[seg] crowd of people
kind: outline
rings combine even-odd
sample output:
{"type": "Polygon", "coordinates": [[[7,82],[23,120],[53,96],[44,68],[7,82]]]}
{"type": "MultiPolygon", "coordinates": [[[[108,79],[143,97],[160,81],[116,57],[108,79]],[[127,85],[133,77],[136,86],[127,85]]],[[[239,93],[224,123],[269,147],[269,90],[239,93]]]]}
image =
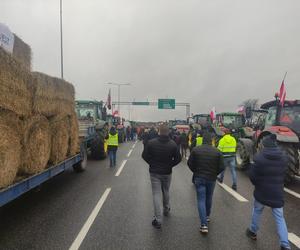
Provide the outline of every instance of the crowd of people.
{"type": "MultiPolygon", "coordinates": [[[[150,178],[153,196],[154,212],[153,226],[158,229],[162,228],[163,216],[169,216],[171,211],[169,190],[171,185],[172,173],[172,169],[180,163],[183,159],[187,159],[187,164],[193,175],[192,181],[195,187],[196,193],[198,211],[200,220],[200,232],[204,234],[208,234],[208,225],[211,219],[211,210],[213,202],[213,197],[216,181],[223,183],[225,169],[230,168],[232,179],[232,189],[236,191],[237,187],[236,162],[235,158],[237,143],[235,138],[231,134],[231,130],[225,130],[224,136],[217,142],[210,127],[204,127],[200,129],[195,129],[191,126],[188,132],[172,130],[170,131],[168,125],[162,124],[159,128],[151,127],[150,129],[137,131],[133,129],[126,130],[126,134],[127,140],[136,140],[137,134],[143,142],[144,146],[142,157],[149,165],[150,178]],[[190,152],[188,159],[187,154],[188,148],[190,152]]],[[[246,235],[253,240],[257,240],[257,233],[259,229],[261,216],[265,206],[270,207],[277,226],[277,232],[279,236],[281,249],[290,249],[287,228],[283,213],[284,199],[284,179],[287,166],[287,162],[285,154],[281,151],[277,144],[275,135],[265,136],[265,138],[262,142],[263,148],[254,158],[254,162],[250,167],[250,179],[254,186],[254,201],[250,226],[246,230],[246,235]]],[[[108,151],[110,159],[110,167],[116,167],[116,154],[118,147],[118,134],[115,127],[112,126],[106,138],[108,142],[108,151]]]]}
{"type": "MultiPolygon", "coordinates": [[[[199,130],[195,130],[191,127],[188,133],[184,132],[180,133],[174,130],[169,131],[168,126],[163,124],[157,129],[153,127],[144,133],[142,138],[144,146],[142,157],[149,165],[150,178],[152,189],[154,209],[154,218],[151,224],[158,229],[162,228],[163,216],[169,216],[171,211],[169,191],[172,177],[172,169],[182,161],[187,155],[187,148],[191,149],[187,164],[193,175],[193,182],[195,186],[200,223],[200,232],[204,234],[208,234],[208,225],[211,219],[211,210],[213,202],[213,197],[216,181],[223,182],[224,174],[226,168],[230,168],[232,179],[232,189],[236,191],[237,187],[236,163],[235,158],[237,143],[230,130],[226,130],[224,135],[217,143],[210,128],[203,128],[199,130]]],[[[263,148],[254,158],[254,162],[250,167],[250,179],[254,186],[254,202],[250,226],[246,230],[246,235],[253,240],[257,240],[257,233],[259,228],[262,212],[265,206],[270,207],[277,226],[277,230],[280,240],[280,245],[281,249],[290,249],[290,245],[288,239],[288,232],[283,213],[284,200],[283,197],[284,178],[287,165],[286,157],[277,145],[275,136],[271,135],[262,140],[263,148]]]]}

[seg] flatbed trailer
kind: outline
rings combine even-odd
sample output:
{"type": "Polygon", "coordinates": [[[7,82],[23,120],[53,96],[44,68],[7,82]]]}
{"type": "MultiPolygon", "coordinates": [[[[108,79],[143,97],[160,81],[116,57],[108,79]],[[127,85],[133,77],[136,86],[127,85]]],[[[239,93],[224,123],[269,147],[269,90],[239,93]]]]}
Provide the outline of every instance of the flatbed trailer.
{"type": "Polygon", "coordinates": [[[0,190],[0,207],[1,207],[19,197],[29,191],[37,187],[43,183],[72,167],[73,167],[75,171],[80,172],[84,170],[86,164],[87,158],[85,147],[81,147],[81,152],[76,155],[69,158],[61,162],[56,165],[52,166],[37,174],[26,178],[12,185],[0,190]]]}

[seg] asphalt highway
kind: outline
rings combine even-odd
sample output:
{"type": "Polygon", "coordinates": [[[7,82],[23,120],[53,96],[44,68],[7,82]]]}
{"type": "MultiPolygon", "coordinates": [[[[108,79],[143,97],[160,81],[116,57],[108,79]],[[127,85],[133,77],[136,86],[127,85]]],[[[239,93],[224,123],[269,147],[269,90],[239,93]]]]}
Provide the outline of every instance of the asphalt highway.
{"type": "MultiPolygon", "coordinates": [[[[253,199],[252,193],[253,189],[246,172],[238,171],[238,188],[237,193],[232,191],[230,174],[227,170],[223,185],[216,185],[208,236],[202,236],[199,232],[199,218],[196,206],[196,196],[194,187],[191,181],[192,175],[187,167],[185,158],[174,170],[172,175],[171,194],[171,216],[164,219],[162,229],[158,230],[152,227],[151,223],[153,214],[152,195],[147,164],[141,158],[143,147],[142,142],[121,144],[118,153],[117,167],[113,169],[109,168],[108,159],[101,161],[89,160],[87,170],[79,174],[70,170],[63,173],[44,184],[38,189],[30,192],[0,209],[0,249],[60,249],[64,250],[89,249],[196,249],[216,250],[221,249],[270,250],[279,249],[279,243],[273,218],[270,209],[265,209],[257,242],[253,242],[245,236],[245,231],[250,222],[251,211],[253,199]]],[[[284,210],[289,232],[292,249],[299,249],[300,245],[300,180],[296,180],[293,184],[287,187],[285,196],[286,202],[284,210]]]]}

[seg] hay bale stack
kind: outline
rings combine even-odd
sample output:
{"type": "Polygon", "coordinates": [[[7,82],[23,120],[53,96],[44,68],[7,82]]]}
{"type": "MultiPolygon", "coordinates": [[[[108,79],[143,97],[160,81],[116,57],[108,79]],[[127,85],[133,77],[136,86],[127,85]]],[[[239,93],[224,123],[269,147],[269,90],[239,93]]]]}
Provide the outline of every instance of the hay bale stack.
{"type": "Polygon", "coordinates": [[[56,116],[50,119],[51,137],[51,148],[50,161],[52,164],[56,164],[65,159],[66,159],[69,147],[69,139],[70,137],[69,132],[70,128],[69,124],[69,120],[68,116],[56,116]]]}
{"type": "Polygon", "coordinates": [[[13,113],[5,110],[0,110],[0,188],[3,188],[13,183],[16,176],[21,159],[21,149],[20,138],[19,134],[21,130],[20,129],[20,121],[17,116],[13,113]]]}
{"type": "Polygon", "coordinates": [[[75,91],[73,85],[61,79],[49,76],[38,72],[34,72],[33,74],[35,90],[34,89],[33,108],[34,113],[44,115],[48,117],[59,115],[68,115],[73,113],[75,108],[75,91]]]}
{"type": "Polygon", "coordinates": [[[33,95],[31,82],[32,82],[31,74],[16,60],[2,48],[0,46],[0,108],[5,109],[12,111],[21,116],[27,116],[31,114],[32,110],[32,97],[33,95]]]}
{"type": "Polygon", "coordinates": [[[40,172],[46,168],[50,155],[51,145],[50,128],[48,120],[42,116],[37,115],[24,120],[24,124],[22,146],[23,146],[22,151],[23,151],[22,156],[22,163],[19,170],[20,174],[35,174],[40,172]]]}
{"type": "Polygon", "coordinates": [[[75,112],[73,112],[73,114],[69,116],[69,136],[70,134],[69,143],[68,156],[72,156],[79,152],[80,151],[79,144],[79,128],[77,116],[75,112]]]}
{"type": "Polygon", "coordinates": [[[14,35],[14,39],[13,56],[21,63],[22,63],[25,68],[30,71],[31,69],[31,49],[29,45],[27,44],[20,38],[15,34],[14,35]]]}

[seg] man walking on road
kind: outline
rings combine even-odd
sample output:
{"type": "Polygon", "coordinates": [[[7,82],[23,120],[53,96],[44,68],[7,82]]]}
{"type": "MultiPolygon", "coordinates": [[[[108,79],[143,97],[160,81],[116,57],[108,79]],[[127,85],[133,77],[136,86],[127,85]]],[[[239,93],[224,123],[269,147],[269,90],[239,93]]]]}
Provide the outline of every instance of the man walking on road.
{"type": "Polygon", "coordinates": [[[286,157],[277,145],[276,139],[276,135],[270,135],[263,140],[262,143],[264,147],[261,152],[254,157],[254,163],[251,167],[250,172],[250,177],[251,181],[255,187],[254,194],[254,205],[252,215],[252,221],[250,226],[247,230],[247,236],[255,240],[257,239],[257,231],[259,230],[259,226],[262,213],[265,206],[271,207],[273,216],[275,220],[282,250],[286,249],[290,249],[288,238],[288,233],[286,224],[283,213],[284,199],[284,180],[287,167],[287,161],[286,157]]]}
{"type": "Polygon", "coordinates": [[[203,142],[202,146],[196,146],[192,151],[190,156],[188,160],[188,165],[190,169],[193,173],[193,178],[196,189],[197,195],[198,210],[200,218],[200,233],[208,233],[208,226],[209,218],[211,211],[213,194],[217,177],[217,175],[223,171],[223,158],[222,154],[219,150],[212,146],[212,139],[210,133],[205,132],[203,136],[203,142]]]}
{"type": "Polygon", "coordinates": [[[169,128],[165,125],[161,125],[159,129],[159,137],[151,140],[146,144],[142,155],[143,159],[149,164],[150,179],[151,181],[153,197],[154,209],[154,218],[152,224],[155,228],[160,229],[162,221],[161,200],[163,200],[163,215],[168,216],[170,211],[169,194],[169,190],[171,182],[171,176],[173,167],[180,163],[181,157],[179,150],[175,142],[169,138],[169,128]],[[161,199],[161,192],[162,196],[163,199],[161,199]]]}
{"type": "Polygon", "coordinates": [[[224,176],[225,172],[225,170],[228,166],[230,168],[232,179],[233,184],[232,185],[232,189],[236,191],[237,189],[237,185],[236,164],[236,153],[237,143],[235,138],[231,135],[231,131],[229,130],[230,129],[226,130],[225,134],[221,140],[219,141],[218,148],[223,154],[224,160],[224,164],[225,168],[218,178],[218,180],[221,184],[223,181],[224,176]]]}
{"type": "Polygon", "coordinates": [[[116,155],[118,147],[118,134],[115,127],[113,127],[115,126],[111,127],[110,131],[106,138],[104,138],[108,140],[108,148],[107,148],[110,160],[110,167],[115,167],[116,165],[116,155]]]}

